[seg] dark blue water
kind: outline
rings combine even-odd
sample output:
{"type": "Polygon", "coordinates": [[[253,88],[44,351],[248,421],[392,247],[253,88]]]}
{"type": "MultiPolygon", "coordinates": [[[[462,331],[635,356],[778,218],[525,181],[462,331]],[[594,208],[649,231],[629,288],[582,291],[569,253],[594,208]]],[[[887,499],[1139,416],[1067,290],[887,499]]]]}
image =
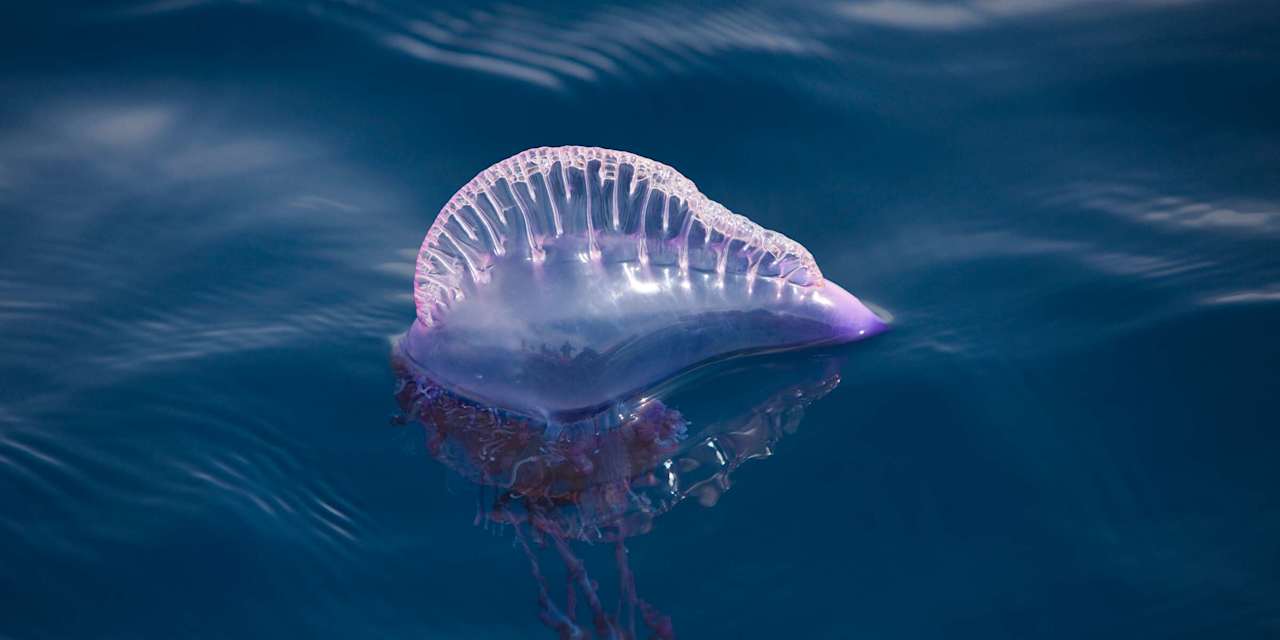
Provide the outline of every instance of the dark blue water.
{"type": "MultiPolygon", "coordinates": [[[[508,534],[474,526],[476,490],[427,456],[420,428],[396,426],[388,339],[409,327],[414,253],[440,205],[479,170],[529,146],[583,144],[629,150],[676,166],[714,199],[806,244],[829,277],[894,315],[893,331],[847,350],[839,387],[808,407],[800,427],[740,469],[712,508],[687,500],[628,543],[639,590],[689,638],[1280,638],[1280,53],[1280,11],[1274,3],[1180,0],[858,1],[815,4],[415,4],[401,1],[165,1],[5,7],[0,21],[0,638],[543,638],[532,577],[508,534]]],[[[607,591],[609,549],[582,549],[607,591]]],[[[714,416],[715,394],[687,411],[714,416]]]]}

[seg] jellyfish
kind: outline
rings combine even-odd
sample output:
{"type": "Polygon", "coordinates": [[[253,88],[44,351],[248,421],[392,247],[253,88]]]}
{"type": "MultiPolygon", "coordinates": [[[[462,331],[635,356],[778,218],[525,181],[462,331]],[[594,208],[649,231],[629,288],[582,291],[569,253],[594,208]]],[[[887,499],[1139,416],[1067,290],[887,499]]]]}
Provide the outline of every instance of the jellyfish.
{"type": "Polygon", "coordinates": [[[856,297],[823,276],[810,252],[798,243],[732,212],[701,194],[692,182],[666,165],[626,152],[573,146],[531,149],[487,168],[457,192],[438,214],[419,251],[414,282],[417,319],[405,337],[405,351],[442,385],[465,396],[557,424],[573,423],[673,376],[725,357],[860,340],[882,332],[887,325],[856,297]]]}
{"type": "Polygon", "coordinates": [[[744,461],[765,456],[808,404],[828,392],[839,379],[828,366],[772,371],[760,360],[766,354],[860,341],[886,330],[886,324],[851,293],[823,277],[812,255],[798,243],[732,212],[702,195],[692,182],[668,166],[629,153],[588,147],[557,147],[528,150],[488,168],[457,192],[439,213],[419,251],[414,284],[417,319],[395,343],[392,356],[403,420],[423,425],[430,455],[491,494],[479,520],[512,529],[537,583],[540,618],[563,638],[635,638],[638,620],[657,638],[673,638],[672,621],[638,595],[624,540],[650,531],[656,518],[690,496],[709,506],[729,487],[728,475],[744,461]],[[571,542],[613,543],[619,579],[619,606],[610,611],[571,542]],[[697,406],[707,380],[722,380],[728,371],[740,377],[712,415],[692,422],[679,407],[697,406]],[[570,582],[564,601],[555,601],[536,551],[551,547],[563,562],[570,582]],[[578,597],[591,616],[588,624],[577,619],[578,597]]]}

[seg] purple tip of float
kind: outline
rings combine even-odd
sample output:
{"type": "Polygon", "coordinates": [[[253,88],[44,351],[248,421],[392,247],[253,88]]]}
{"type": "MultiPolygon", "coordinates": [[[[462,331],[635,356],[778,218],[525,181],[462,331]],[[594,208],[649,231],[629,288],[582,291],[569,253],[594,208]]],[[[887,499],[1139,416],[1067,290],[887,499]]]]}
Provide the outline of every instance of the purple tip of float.
{"type": "Polygon", "coordinates": [[[825,295],[832,307],[833,320],[839,332],[841,341],[851,342],[866,339],[889,330],[889,324],[874,311],[846,290],[833,282],[827,281],[823,286],[832,290],[825,295]]]}

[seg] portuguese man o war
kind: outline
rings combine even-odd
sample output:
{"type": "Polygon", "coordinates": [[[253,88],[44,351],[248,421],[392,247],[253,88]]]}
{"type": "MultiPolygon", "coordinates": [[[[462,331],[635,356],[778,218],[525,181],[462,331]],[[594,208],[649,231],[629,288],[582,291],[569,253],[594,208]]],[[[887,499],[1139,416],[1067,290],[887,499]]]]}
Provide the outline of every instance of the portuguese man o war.
{"type": "Polygon", "coordinates": [[[629,153],[587,147],[559,147],[528,150],[483,171],[454,195],[429,229],[418,256],[414,282],[417,319],[405,339],[405,350],[442,385],[467,397],[560,424],[584,418],[680,372],[726,356],[859,340],[883,331],[886,324],[849,292],[824,278],[810,253],[797,242],[733,213],[702,195],[692,182],[668,166],[629,153]]]}
{"type": "Polygon", "coordinates": [[[395,343],[392,356],[402,421],[422,424],[431,456],[482,489],[478,522],[511,528],[538,586],[539,617],[562,638],[636,638],[638,624],[656,638],[674,638],[671,620],[639,595],[624,540],[650,531],[655,519],[689,496],[708,507],[729,487],[729,474],[745,461],[770,456],[778,439],[795,429],[805,409],[839,383],[839,357],[815,352],[736,358],[861,340],[886,330],[885,323],[850,293],[823,277],[811,255],[799,244],[729,211],[699,193],[693,183],[669,167],[628,153],[582,146],[528,150],[487,169],[456,193],[433,223],[419,253],[414,282],[417,320],[395,343]],[[606,606],[600,587],[570,543],[613,544],[617,571],[617,606],[606,606]],[[558,603],[538,557],[550,547],[563,563],[567,588],[558,603]],[[579,608],[589,612],[590,622],[579,621],[579,608]]]}

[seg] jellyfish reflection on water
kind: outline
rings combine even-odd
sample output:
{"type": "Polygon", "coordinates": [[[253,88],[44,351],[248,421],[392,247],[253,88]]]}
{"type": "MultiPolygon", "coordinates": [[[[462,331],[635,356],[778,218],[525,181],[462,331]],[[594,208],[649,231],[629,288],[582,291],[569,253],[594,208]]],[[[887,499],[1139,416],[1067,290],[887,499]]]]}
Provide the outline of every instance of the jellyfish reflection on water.
{"type": "Polygon", "coordinates": [[[457,192],[441,211],[422,244],[415,272],[416,322],[396,344],[392,359],[402,385],[397,395],[406,417],[424,424],[431,455],[478,484],[498,491],[485,519],[512,527],[538,582],[542,619],[567,639],[586,635],[576,620],[577,596],[584,599],[597,637],[634,638],[636,612],[656,637],[673,637],[670,621],[637,595],[622,541],[650,529],[653,519],[691,494],[711,502],[740,462],[767,452],[782,432],[775,419],[801,409],[834,386],[834,372],[799,384],[791,374],[774,376],[750,367],[747,374],[773,386],[737,418],[692,422],[667,400],[717,363],[737,356],[856,341],[882,332],[886,325],[855,297],[823,276],[810,253],[801,245],[711,201],[674,169],[632,154],[595,148],[561,147],[529,150],[487,169],[457,192]],[[570,543],[574,540],[615,544],[624,611],[608,612],[570,543]],[[538,563],[534,547],[551,546],[564,561],[570,582],[565,603],[555,604],[538,563]],[[701,483],[687,477],[696,469],[717,469],[701,483]],[[716,464],[698,459],[710,448],[716,464]]]}

